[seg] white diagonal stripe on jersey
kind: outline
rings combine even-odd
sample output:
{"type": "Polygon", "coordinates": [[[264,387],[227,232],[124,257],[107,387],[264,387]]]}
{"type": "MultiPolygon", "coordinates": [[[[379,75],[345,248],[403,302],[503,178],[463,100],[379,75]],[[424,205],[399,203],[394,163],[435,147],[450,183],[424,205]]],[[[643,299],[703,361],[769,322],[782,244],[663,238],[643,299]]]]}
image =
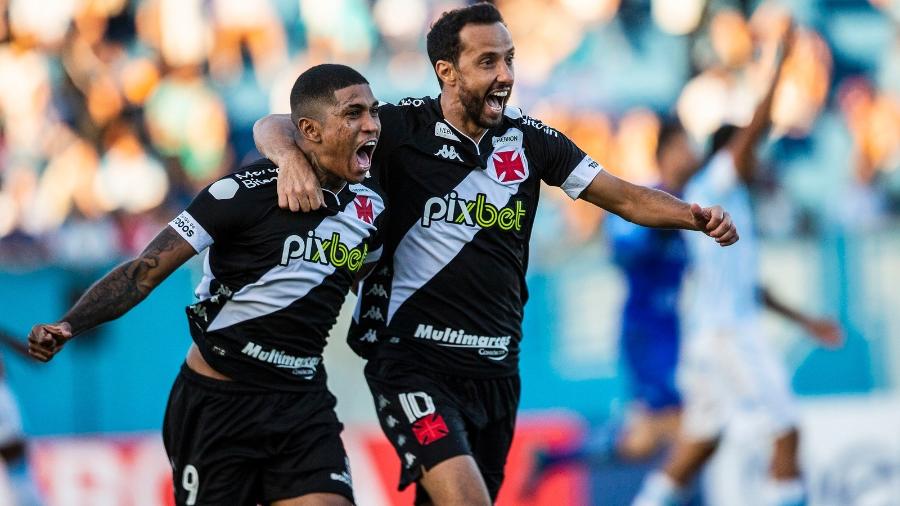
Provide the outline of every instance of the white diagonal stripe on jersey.
{"type": "MultiPolygon", "coordinates": [[[[445,221],[432,221],[428,227],[423,226],[421,219],[416,222],[399,243],[394,255],[394,273],[387,318],[388,324],[399,307],[455,258],[462,249],[482,230],[480,227],[449,223],[445,221]]],[[[488,175],[487,171],[493,170],[493,162],[485,170],[474,170],[453,189],[461,199],[474,200],[479,192],[485,194],[488,202],[499,208],[505,207],[513,195],[517,193],[520,183],[505,185],[499,183],[488,175]]]]}
{"type": "Polygon", "coordinates": [[[203,267],[203,276],[200,282],[195,289],[195,296],[201,301],[211,298],[210,285],[214,277],[211,270],[210,263],[210,251],[209,248],[204,256],[203,267]]]}
{"type": "MultiPolygon", "coordinates": [[[[256,281],[241,288],[226,303],[206,330],[213,331],[281,310],[305,296],[336,270],[333,265],[310,261],[296,260],[285,265],[276,265],[256,281]]],[[[352,202],[340,213],[323,219],[315,231],[318,236],[329,239],[333,233],[341,234],[342,242],[349,248],[356,248],[374,231],[374,226],[357,218],[356,210],[352,202]]],[[[383,211],[384,205],[380,198],[372,200],[375,217],[383,211]]]]}

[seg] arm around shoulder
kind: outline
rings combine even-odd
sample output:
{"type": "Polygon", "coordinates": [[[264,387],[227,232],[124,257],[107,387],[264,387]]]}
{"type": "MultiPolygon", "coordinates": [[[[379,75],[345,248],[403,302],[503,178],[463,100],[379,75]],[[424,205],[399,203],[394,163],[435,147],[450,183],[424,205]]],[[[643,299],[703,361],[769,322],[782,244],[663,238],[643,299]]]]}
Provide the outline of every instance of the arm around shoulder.
{"type": "Polygon", "coordinates": [[[290,115],[278,114],[266,116],[256,121],[253,127],[254,141],[259,152],[279,167],[279,176],[277,184],[278,200],[279,208],[289,208],[292,212],[301,211],[308,212],[319,208],[324,202],[321,187],[313,169],[306,156],[300,149],[295,138],[297,131],[291,120],[290,115]]]}

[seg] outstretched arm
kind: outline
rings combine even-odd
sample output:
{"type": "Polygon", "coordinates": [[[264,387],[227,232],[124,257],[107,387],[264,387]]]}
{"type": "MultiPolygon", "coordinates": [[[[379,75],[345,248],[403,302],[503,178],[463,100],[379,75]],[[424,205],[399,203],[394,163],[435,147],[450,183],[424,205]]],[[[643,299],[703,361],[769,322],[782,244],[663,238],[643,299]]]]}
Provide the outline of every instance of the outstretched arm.
{"type": "Polygon", "coordinates": [[[772,107],[775,91],[782,72],[784,60],[793,45],[794,31],[790,27],[785,33],[778,57],[775,62],[776,70],[764,97],[757,106],[750,123],[738,131],[729,143],[727,148],[731,153],[735,161],[735,166],[739,175],[744,182],[752,182],[755,163],[753,155],[757,145],[771,125],[772,119],[772,107]]]}
{"type": "Polygon", "coordinates": [[[760,290],[763,302],[766,307],[789,320],[799,325],[823,344],[830,347],[835,347],[840,345],[843,341],[843,333],[839,325],[830,319],[813,317],[803,313],[796,309],[786,305],[775,297],[767,288],[761,287],[760,290]]]}
{"type": "Polygon", "coordinates": [[[728,213],[718,206],[703,208],[697,204],[689,204],[665,192],[633,184],[618,178],[606,171],[601,171],[579,197],[639,225],[658,228],[672,228],[701,231],[714,239],[722,246],[728,246],[740,239],[728,213]]]}
{"type": "Polygon", "coordinates": [[[30,355],[45,362],[50,360],[69,339],[100,324],[118,318],[140,302],[176,269],[196,253],[191,245],[172,228],[167,225],[137,258],[122,264],[93,285],[63,317],[57,324],[35,324],[28,336],[30,355]]]}
{"type": "Polygon", "coordinates": [[[271,160],[279,167],[279,175],[277,183],[278,202],[280,208],[288,208],[295,212],[300,210],[307,212],[317,209],[323,205],[324,201],[319,181],[305,154],[299,148],[295,137],[297,130],[292,123],[290,115],[280,114],[266,116],[255,123],[253,129],[254,140],[257,148],[262,155],[271,160]]]}

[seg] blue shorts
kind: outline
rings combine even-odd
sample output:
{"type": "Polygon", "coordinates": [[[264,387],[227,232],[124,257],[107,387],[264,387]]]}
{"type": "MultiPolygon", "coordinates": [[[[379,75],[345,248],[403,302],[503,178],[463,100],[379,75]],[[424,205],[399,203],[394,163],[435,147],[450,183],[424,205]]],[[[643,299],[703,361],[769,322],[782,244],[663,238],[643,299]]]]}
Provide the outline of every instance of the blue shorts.
{"type": "Polygon", "coordinates": [[[625,328],[621,336],[622,356],[629,379],[633,399],[644,404],[650,412],[656,412],[681,406],[681,397],[676,385],[676,372],[679,356],[680,339],[677,331],[662,327],[633,325],[625,328]]]}

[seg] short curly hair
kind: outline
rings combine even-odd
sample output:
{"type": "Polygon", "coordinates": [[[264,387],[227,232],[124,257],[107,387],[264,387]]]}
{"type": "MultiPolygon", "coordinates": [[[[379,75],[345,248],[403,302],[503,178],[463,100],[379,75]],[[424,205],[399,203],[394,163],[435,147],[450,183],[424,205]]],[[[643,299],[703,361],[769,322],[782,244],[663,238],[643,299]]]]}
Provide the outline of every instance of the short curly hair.
{"type": "MultiPolygon", "coordinates": [[[[433,68],[440,59],[456,64],[461,52],[460,32],[468,24],[486,25],[496,23],[504,23],[502,16],[492,3],[483,2],[445,12],[432,25],[427,35],[427,51],[433,68]]],[[[438,77],[439,83],[442,87],[442,83],[438,77]]]]}

